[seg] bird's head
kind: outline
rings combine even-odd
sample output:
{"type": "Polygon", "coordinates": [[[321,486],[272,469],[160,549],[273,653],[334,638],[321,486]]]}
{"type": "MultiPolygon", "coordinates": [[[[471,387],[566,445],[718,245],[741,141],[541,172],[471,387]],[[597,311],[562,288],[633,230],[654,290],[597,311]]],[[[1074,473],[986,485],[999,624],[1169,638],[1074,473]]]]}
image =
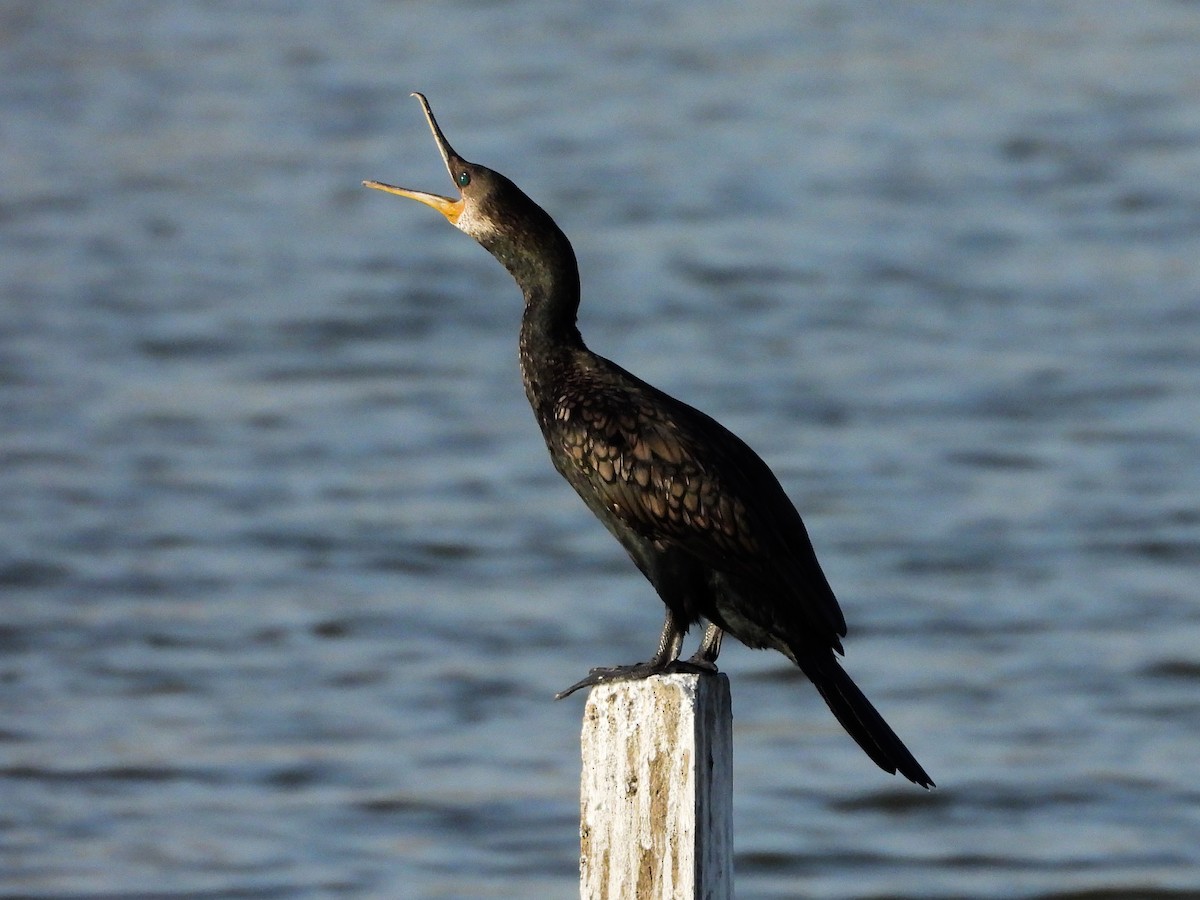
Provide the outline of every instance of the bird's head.
{"type": "Polygon", "coordinates": [[[536,297],[555,297],[569,326],[573,329],[572,311],[579,301],[578,269],[570,243],[551,217],[506,177],[488,168],[468,162],[456,153],[445,138],[424,95],[413,93],[422,106],[440,153],[459,195],[456,199],[430,193],[397,187],[377,181],[363,181],[365,186],[416,200],[439,211],[460,230],[472,237],[508,269],[524,292],[527,302],[536,297]]]}
{"type": "Polygon", "coordinates": [[[466,161],[454,151],[441,130],[424,95],[415,91],[413,95],[421,104],[440,153],[459,195],[457,199],[420,191],[403,188],[377,181],[369,180],[363,182],[364,186],[416,200],[437,210],[459,229],[486,246],[489,238],[500,228],[497,197],[517,188],[502,175],[484,167],[466,161]]]}

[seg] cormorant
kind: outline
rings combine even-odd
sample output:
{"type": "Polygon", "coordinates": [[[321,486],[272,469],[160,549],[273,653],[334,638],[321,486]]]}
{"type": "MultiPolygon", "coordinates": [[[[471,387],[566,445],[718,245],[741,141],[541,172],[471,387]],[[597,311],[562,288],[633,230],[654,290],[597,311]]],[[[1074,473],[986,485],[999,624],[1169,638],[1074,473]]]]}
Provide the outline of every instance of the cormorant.
{"type": "Polygon", "coordinates": [[[420,201],[436,210],[489,251],[513,275],[525,298],[518,350],[524,385],[555,467],[624,548],[664,601],[667,613],[655,655],[649,662],[596,670],[557,696],[564,696],[584,686],[675,671],[714,671],[724,633],[751,647],[777,649],[798,666],[818,690],[839,722],[878,766],[928,788],[933,782],[838,662],[847,623],[823,573],[802,520],[772,471],[746,443],[707,415],[657,389],[585,347],[576,322],[581,293],[573,246],[551,217],[504,175],[462,159],[446,140],[424,96],[416,93],[459,197],[454,199],[368,180],[363,185],[420,201]],[[686,631],[701,620],[707,622],[699,650],[686,662],[678,660],[686,631]]]}

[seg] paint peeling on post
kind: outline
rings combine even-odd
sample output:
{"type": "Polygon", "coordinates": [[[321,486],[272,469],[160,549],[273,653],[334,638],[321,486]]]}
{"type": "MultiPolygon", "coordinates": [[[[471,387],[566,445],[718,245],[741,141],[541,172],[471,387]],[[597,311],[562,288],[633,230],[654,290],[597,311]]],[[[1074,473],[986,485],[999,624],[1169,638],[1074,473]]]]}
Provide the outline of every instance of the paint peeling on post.
{"type": "Polygon", "coordinates": [[[582,738],[581,820],[581,899],[586,900],[732,900],[732,726],[729,684],[725,675],[666,675],[593,687],[585,708],[582,738]]]}

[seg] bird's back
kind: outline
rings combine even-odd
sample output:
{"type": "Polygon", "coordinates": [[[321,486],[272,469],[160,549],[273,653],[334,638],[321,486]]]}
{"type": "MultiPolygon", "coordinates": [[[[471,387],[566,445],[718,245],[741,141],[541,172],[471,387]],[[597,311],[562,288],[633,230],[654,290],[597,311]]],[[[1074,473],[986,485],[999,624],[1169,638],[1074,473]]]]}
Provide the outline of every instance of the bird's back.
{"type": "Polygon", "coordinates": [[[562,361],[536,396],[530,396],[556,467],[618,539],[631,534],[657,547],[681,549],[727,582],[752,586],[759,605],[785,627],[834,647],[846,630],[841,610],[821,570],[801,518],[771,470],[749,446],[713,418],[653,387],[610,361],[581,348],[562,361]]]}

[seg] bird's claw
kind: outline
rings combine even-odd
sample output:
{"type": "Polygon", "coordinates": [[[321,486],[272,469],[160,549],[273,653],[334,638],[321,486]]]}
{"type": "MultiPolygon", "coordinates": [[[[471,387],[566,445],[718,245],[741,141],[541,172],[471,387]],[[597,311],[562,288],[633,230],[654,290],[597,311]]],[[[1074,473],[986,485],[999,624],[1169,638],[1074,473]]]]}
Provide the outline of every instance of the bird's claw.
{"type": "Polygon", "coordinates": [[[674,660],[664,664],[653,661],[622,666],[593,668],[584,678],[556,694],[555,699],[560,700],[583,688],[612,683],[640,680],[656,675],[669,674],[714,674],[718,671],[715,663],[694,657],[688,661],[674,660]]]}

